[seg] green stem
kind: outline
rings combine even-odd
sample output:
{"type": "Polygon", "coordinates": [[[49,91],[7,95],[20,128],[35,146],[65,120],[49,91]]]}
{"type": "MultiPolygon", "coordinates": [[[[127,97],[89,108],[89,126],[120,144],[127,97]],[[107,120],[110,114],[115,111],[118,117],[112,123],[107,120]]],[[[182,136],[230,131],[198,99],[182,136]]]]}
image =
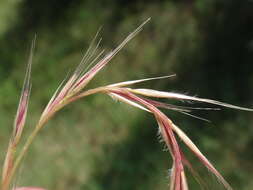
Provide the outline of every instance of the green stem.
{"type": "Polygon", "coordinates": [[[49,114],[44,118],[39,121],[35,128],[29,136],[26,141],[21,151],[18,155],[10,172],[9,173],[8,177],[3,181],[1,190],[8,190],[9,187],[14,176],[16,171],[20,165],[21,161],[23,160],[24,156],[27,152],[34,139],[37,135],[40,130],[54,115],[57,112],[64,107],[72,102],[84,97],[87,96],[101,92],[105,91],[110,87],[99,87],[97,88],[88,90],[84,92],[77,95],[73,95],[65,97],[59,105],[56,105],[56,106],[51,113],[47,113],[49,114]]]}
{"type": "Polygon", "coordinates": [[[8,190],[9,187],[16,171],[20,164],[23,158],[31,144],[32,143],[40,128],[40,125],[37,125],[35,129],[28,138],[23,148],[19,154],[17,158],[14,163],[13,167],[8,176],[4,181],[2,186],[2,190],[8,190]]]}
{"type": "Polygon", "coordinates": [[[12,138],[9,143],[5,159],[3,167],[2,176],[2,186],[4,186],[5,182],[8,181],[7,179],[9,175],[8,174],[11,169],[13,162],[13,157],[14,159],[16,149],[15,148],[13,145],[13,143],[12,138]]]}

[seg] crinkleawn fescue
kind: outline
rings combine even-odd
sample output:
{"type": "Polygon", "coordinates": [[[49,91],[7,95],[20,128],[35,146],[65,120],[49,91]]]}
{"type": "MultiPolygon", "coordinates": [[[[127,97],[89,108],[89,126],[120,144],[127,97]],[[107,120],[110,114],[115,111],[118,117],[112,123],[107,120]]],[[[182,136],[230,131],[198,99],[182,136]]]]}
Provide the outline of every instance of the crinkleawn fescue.
{"type": "MultiPolygon", "coordinates": [[[[32,44],[31,51],[19,104],[14,124],[13,133],[11,137],[3,167],[1,189],[2,190],[16,189],[17,190],[42,190],[41,188],[31,187],[16,187],[13,180],[16,173],[24,156],[27,152],[37,134],[54,115],[65,106],[71,103],[87,96],[99,93],[105,94],[111,97],[115,100],[122,102],[135,107],[152,114],[157,121],[159,132],[169,151],[173,161],[170,174],[170,190],[189,190],[185,172],[185,167],[189,168],[193,175],[198,176],[192,166],[185,156],[177,141],[177,136],[210,172],[213,173],[226,189],[233,190],[229,184],[184,132],[167,117],[160,109],[167,109],[200,118],[191,114],[191,110],[196,109],[214,110],[219,108],[202,108],[186,107],[168,104],[161,101],[160,99],[165,99],[186,100],[212,104],[218,106],[226,107],[239,110],[249,111],[253,111],[252,109],[236,106],[218,101],[181,94],[150,89],[141,89],[131,88],[130,86],[135,84],[151,80],[164,79],[175,75],[134,80],[121,82],[98,87],[91,89],[86,89],[87,84],[95,77],[98,72],[102,70],[119,51],[133,38],[141,31],[143,27],[150,19],[148,19],[135,30],[126,37],[115,49],[108,53],[104,54],[104,51],[99,51],[99,46],[101,39],[97,40],[97,33],[86,53],[83,57],[79,65],[70,77],[62,82],[44,109],[37,123],[28,137],[20,151],[15,153],[20,140],[25,124],[31,87],[30,79],[32,58],[35,44],[35,38],[32,44]]],[[[200,181],[200,177],[196,177],[200,181]]]]}

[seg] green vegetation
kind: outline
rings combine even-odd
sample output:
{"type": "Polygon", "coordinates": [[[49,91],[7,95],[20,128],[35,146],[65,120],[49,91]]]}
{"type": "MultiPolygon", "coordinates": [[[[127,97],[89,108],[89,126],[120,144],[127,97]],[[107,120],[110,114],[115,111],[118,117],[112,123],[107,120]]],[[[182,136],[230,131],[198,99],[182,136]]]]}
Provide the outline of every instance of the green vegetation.
{"type": "MultiPolygon", "coordinates": [[[[31,130],[49,99],[61,81],[73,67],[79,63],[83,53],[100,26],[103,26],[101,33],[103,46],[109,49],[113,48],[144,19],[151,17],[152,21],[147,25],[142,33],[116,56],[112,63],[91,82],[90,86],[98,86],[114,82],[176,73],[177,77],[172,79],[149,82],[144,86],[169,91],[186,92],[190,94],[220,100],[238,105],[252,106],[253,93],[252,86],[253,80],[252,63],[253,3],[249,1],[232,0],[228,1],[159,1],[155,3],[151,1],[102,1],[94,3],[94,1],[41,0],[37,1],[28,0],[18,1],[0,1],[0,49],[0,155],[0,159],[3,161],[18,101],[31,39],[37,32],[38,38],[32,75],[33,85],[25,135],[31,130]]],[[[169,153],[161,151],[164,145],[158,142],[156,122],[145,113],[128,106],[114,102],[107,97],[98,95],[86,98],[68,106],[51,121],[36,139],[21,169],[17,184],[39,186],[54,190],[75,189],[103,190],[134,189],[142,190],[168,189],[167,171],[171,164],[169,153]]],[[[212,125],[177,113],[167,112],[170,118],[190,136],[235,189],[247,190],[253,187],[251,178],[253,167],[252,163],[253,153],[252,113],[241,112],[229,110],[207,112],[203,111],[195,113],[213,121],[212,125]]],[[[195,166],[211,189],[221,188],[202,166],[196,162],[195,166]]],[[[192,180],[189,186],[193,189],[199,189],[198,184],[192,180]]]]}

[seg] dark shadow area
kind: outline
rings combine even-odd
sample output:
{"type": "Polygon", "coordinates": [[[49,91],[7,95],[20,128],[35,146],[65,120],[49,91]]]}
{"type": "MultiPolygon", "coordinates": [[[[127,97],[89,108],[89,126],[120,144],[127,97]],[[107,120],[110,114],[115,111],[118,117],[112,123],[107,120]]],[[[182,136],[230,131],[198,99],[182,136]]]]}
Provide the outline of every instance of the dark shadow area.
{"type": "Polygon", "coordinates": [[[231,1],[223,1],[223,3],[216,2],[215,10],[204,20],[200,20],[200,28],[204,35],[204,41],[203,62],[202,67],[205,72],[205,79],[208,83],[208,88],[212,89],[211,94],[220,99],[225,99],[231,102],[238,103],[245,105],[249,104],[247,98],[253,95],[252,85],[250,79],[252,71],[253,49],[252,50],[253,30],[253,3],[249,1],[244,1],[235,0],[231,1]]]}

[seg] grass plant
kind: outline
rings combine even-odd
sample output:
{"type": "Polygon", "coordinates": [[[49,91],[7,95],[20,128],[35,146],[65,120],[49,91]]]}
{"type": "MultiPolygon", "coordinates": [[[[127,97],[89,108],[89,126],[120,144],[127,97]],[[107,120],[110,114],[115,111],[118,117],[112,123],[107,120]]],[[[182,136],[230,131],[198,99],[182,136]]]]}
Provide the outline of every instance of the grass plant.
{"type": "Polygon", "coordinates": [[[112,51],[108,53],[99,50],[101,39],[97,39],[97,33],[86,53],[80,63],[71,76],[64,80],[55,92],[42,113],[37,123],[28,137],[25,141],[23,147],[19,147],[21,151],[17,151],[17,147],[20,146],[20,141],[25,126],[31,87],[31,69],[36,37],[32,43],[30,54],[23,87],[11,137],[7,150],[2,172],[1,190],[7,190],[11,189],[22,190],[42,190],[41,188],[31,187],[16,187],[14,178],[21,163],[30,146],[40,131],[55,114],[64,107],[71,103],[88,96],[100,93],[110,96],[115,100],[125,103],[150,113],[157,121],[159,132],[168,149],[173,160],[170,176],[170,190],[189,190],[185,172],[186,167],[201,181],[197,174],[183,152],[178,143],[177,138],[179,138],[209,171],[217,177],[218,181],[222,183],[227,190],[233,190],[229,184],[205,156],[201,152],[198,148],[183,131],[162,112],[161,109],[168,109],[180,112],[191,116],[191,109],[217,109],[215,108],[195,108],[178,106],[165,103],[160,99],[171,99],[212,104],[217,106],[221,106],[239,110],[249,111],[253,111],[252,109],[237,106],[213,100],[195,97],[181,94],[150,89],[140,89],[130,87],[135,84],[151,80],[164,79],[173,76],[166,76],[127,81],[106,85],[91,89],[86,89],[87,84],[95,77],[98,72],[102,70],[119,51],[144,28],[142,27],[151,19],[148,19],[135,30],[131,33],[112,51]]]}

